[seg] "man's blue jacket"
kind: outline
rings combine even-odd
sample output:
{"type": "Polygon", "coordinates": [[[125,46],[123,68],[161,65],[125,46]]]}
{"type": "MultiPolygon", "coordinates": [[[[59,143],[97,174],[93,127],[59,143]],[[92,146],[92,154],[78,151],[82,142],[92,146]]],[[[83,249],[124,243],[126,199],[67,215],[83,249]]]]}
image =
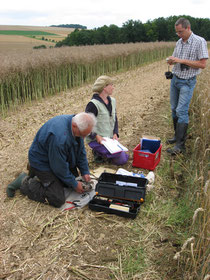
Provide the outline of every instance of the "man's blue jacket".
{"type": "Polygon", "coordinates": [[[37,133],[29,150],[29,160],[31,167],[32,167],[41,171],[50,171],[54,173],[67,187],[77,188],[77,182],[74,175],[70,172],[70,168],[78,167],[82,175],[89,174],[88,163],[83,139],[80,137],[74,137],[72,130],[72,119],[74,115],[60,115],[62,116],[57,116],[49,120],[41,127],[37,133]]]}

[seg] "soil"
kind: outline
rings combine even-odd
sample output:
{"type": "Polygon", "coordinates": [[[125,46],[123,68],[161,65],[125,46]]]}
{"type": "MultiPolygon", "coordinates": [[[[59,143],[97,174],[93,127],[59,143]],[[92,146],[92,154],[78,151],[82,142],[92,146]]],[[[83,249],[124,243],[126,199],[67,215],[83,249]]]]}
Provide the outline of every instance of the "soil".
{"type": "MultiPolygon", "coordinates": [[[[176,266],[173,262],[173,257],[176,252],[175,246],[173,246],[171,229],[161,225],[160,221],[150,220],[150,215],[146,210],[147,203],[152,205],[154,201],[150,199],[144,203],[136,219],[132,220],[121,217],[99,213],[89,210],[87,206],[80,210],[62,212],[49,206],[32,201],[21,195],[18,190],[12,199],[6,198],[6,185],[13,180],[19,172],[26,171],[27,153],[35,134],[42,124],[55,115],[64,114],[72,114],[84,111],[86,105],[92,96],[91,83],[81,87],[21,106],[10,112],[6,118],[0,120],[0,166],[1,182],[0,197],[1,201],[0,208],[0,234],[1,238],[0,251],[0,279],[89,279],[94,280],[119,279],[123,280],[134,279],[165,279],[181,279],[175,274],[176,266]],[[129,259],[131,255],[137,261],[130,263],[129,259]]],[[[157,136],[161,138],[163,145],[161,161],[156,170],[163,168],[164,162],[168,160],[165,150],[165,137],[169,135],[171,127],[169,113],[169,81],[165,79],[164,72],[168,70],[165,61],[160,61],[132,70],[115,75],[114,96],[117,102],[117,111],[119,123],[120,142],[129,149],[130,158],[127,164],[123,166],[126,170],[136,172],[140,170],[132,167],[132,151],[139,141],[142,134],[148,134],[157,136]]],[[[110,165],[95,165],[90,149],[86,147],[90,167],[92,171],[100,166],[116,170],[120,167],[110,165]]],[[[161,178],[156,176],[154,196],[158,196],[161,200],[161,178]]],[[[146,176],[148,170],[142,170],[146,176]]]]}
{"type": "MultiPolygon", "coordinates": [[[[36,39],[23,36],[8,35],[4,35],[0,34],[0,43],[1,41],[0,48],[0,54],[8,56],[9,55],[15,55],[13,54],[20,55],[24,55],[27,53],[28,55],[33,53],[34,52],[33,47],[42,45],[46,45],[46,47],[54,46],[56,44],[48,41],[36,40],[38,39],[36,39]]],[[[53,37],[52,40],[54,39],[53,37]]]]}

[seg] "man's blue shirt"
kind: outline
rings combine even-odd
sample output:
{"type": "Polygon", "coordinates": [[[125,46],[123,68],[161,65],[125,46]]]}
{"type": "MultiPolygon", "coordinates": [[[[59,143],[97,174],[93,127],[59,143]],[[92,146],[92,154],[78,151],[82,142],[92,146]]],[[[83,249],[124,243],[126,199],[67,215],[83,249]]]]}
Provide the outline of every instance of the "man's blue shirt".
{"type": "Polygon", "coordinates": [[[62,116],[57,116],[49,120],[41,127],[37,133],[29,150],[29,161],[31,166],[41,171],[50,171],[54,173],[67,187],[71,187],[76,188],[77,184],[74,175],[70,172],[70,168],[78,167],[82,175],[89,174],[88,163],[83,139],[79,137],[74,137],[72,130],[72,119],[74,115],[60,115],[62,116]]]}

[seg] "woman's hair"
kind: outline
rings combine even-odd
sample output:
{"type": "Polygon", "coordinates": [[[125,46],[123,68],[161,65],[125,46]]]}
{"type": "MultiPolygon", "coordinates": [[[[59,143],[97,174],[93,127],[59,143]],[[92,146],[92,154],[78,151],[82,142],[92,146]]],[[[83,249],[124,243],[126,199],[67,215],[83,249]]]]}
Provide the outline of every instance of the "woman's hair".
{"type": "Polygon", "coordinates": [[[93,91],[93,92],[97,93],[101,93],[106,86],[113,83],[114,80],[111,77],[103,75],[103,76],[98,77],[94,84],[92,89],[93,91]]]}
{"type": "Polygon", "coordinates": [[[93,127],[95,126],[97,121],[96,122],[96,118],[94,114],[90,113],[81,112],[83,113],[81,113],[76,114],[72,119],[72,123],[73,121],[77,126],[79,130],[79,131],[83,131],[89,127],[93,127]]]}
{"type": "Polygon", "coordinates": [[[188,19],[182,18],[180,18],[176,21],[175,26],[176,26],[181,24],[183,28],[187,29],[188,26],[191,27],[190,21],[188,19]]]}

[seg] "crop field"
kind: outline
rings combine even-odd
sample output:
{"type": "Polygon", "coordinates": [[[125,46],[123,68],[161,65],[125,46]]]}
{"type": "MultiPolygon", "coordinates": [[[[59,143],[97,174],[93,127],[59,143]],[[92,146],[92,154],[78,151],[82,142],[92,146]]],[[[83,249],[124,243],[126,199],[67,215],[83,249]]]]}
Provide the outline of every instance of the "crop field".
{"type": "Polygon", "coordinates": [[[38,30],[40,31],[53,33],[62,35],[66,36],[74,30],[73,28],[66,28],[56,27],[38,26],[30,26],[12,25],[0,25],[0,30],[5,30],[11,31],[9,30],[26,31],[34,31],[38,30]]]}
{"type": "Polygon", "coordinates": [[[34,46],[42,45],[43,43],[47,47],[54,46],[56,42],[63,40],[66,36],[75,29],[69,28],[50,27],[36,26],[20,26],[10,25],[12,26],[4,25],[0,25],[0,54],[24,54],[32,52],[34,46]],[[42,40],[44,36],[44,40],[42,40]]]}
{"type": "MultiPolygon", "coordinates": [[[[168,70],[165,59],[172,51],[174,43],[162,43],[148,44],[129,44],[106,46],[76,47],[35,51],[21,55],[15,54],[6,56],[1,54],[0,83],[1,108],[0,119],[0,170],[1,176],[0,203],[0,279],[15,280],[24,279],[61,280],[203,280],[208,274],[209,186],[207,166],[209,151],[208,144],[209,114],[209,80],[210,70],[209,66],[203,71],[198,81],[195,97],[191,106],[189,137],[187,141],[187,154],[173,159],[166,154],[166,139],[173,133],[170,113],[169,96],[170,81],[165,79],[164,73],[168,70]],[[128,148],[130,157],[128,163],[121,167],[129,171],[148,173],[146,169],[132,168],[133,150],[143,134],[159,136],[163,145],[160,163],[155,170],[155,182],[147,191],[145,203],[141,207],[136,219],[132,220],[113,215],[91,211],[88,207],[63,212],[50,206],[32,201],[20,194],[18,189],[14,198],[6,197],[6,186],[22,171],[27,172],[28,150],[37,131],[44,122],[57,115],[66,114],[74,114],[85,110],[86,105],[92,97],[92,85],[96,77],[105,72],[115,78],[113,98],[116,97],[120,142],[128,148]]],[[[94,162],[90,148],[86,144],[87,156],[91,173],[99,169],[115,173],[119,167],[109,164],[98,164],[94,162]]]]}
{"type": "Polygon", "coordinates": [[[159,42],[154,43],[120,44],[108,45],[87,46],[81,47],[68,47],[35,51],[29,55],[19,56],[13,56],[5,57],[0,55],[2,62],[2,66],[0,70],[0,107],[2,112],[6,111],[11,106],[23,102],[35,99],[64,90],[90,82],[99,75],[105,73],[111,73],[130,69],[137,66],[160,60],[169,55],[172,51],[174,43],[159,42]]]}
{"type": "Polygon", "coordinates": [[[30,31],[14,30],[0,30],[0,36],[1,34],[4,35],[8,35],[25,36],[31,37],[34,36],[40,36],[51,35],[55,35],[55,34],[47,32],[35,30],[34,31],[30,31]]]}
{"type": "Polygon", "coordinates": [[[47,40],[52,41],[55,43],[59,41],[64,39],[66,37],[63,37],[58,34],[56,34],[48,32],[36,30],[31,31],[25,30],[0,30],[0,35],[18,36],[23,36],[33,38],[38,40],[42,40],[47,41],[47,40]]]}

